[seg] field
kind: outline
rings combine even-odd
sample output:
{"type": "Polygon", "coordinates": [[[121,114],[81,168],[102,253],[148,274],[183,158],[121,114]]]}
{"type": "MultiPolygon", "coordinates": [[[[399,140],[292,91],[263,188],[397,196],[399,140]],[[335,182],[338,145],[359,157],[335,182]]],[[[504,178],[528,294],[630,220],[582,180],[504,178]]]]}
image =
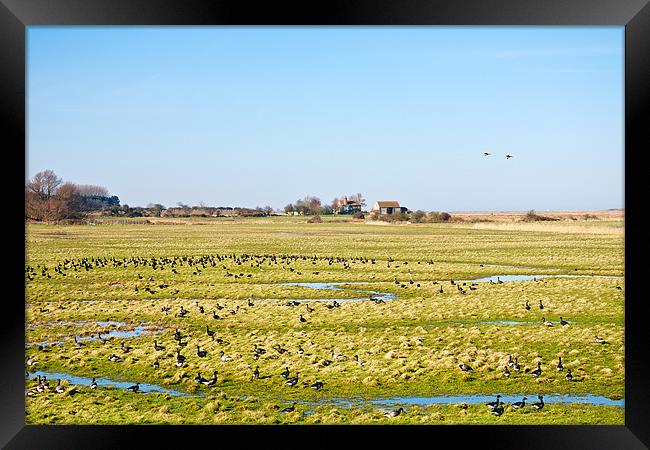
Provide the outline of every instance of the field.
{"type": "Polygon", "coordinates": [[[97,424],[130,423],[181,424],[284,423],[467,424],[624,424],[624,256],[623,219],[619,216],[597,221],[578,220],[539,223],[497,222],[392,225],[327,219],[322,223],[306,223],[305,218],[155,220],[148,224],[123,222],[73,226],[29,224],[26,229],[26,396],[27,424],[97,424]],[[505,401],[503,415],[495,416],[484,404],[499,393],[505,401]],[[37,393],[37,376],[46,373],[51,388],[37,393]],[[216,370],[218,379],[210,386],[194,381],[198,374],[209,380],[216,370]],[[515,410],[510,403],[527,396],[526,407],[515,410]],[[544,395],[545,407],[537,411],[529,406],[544,395]],[[284,283],[339,283],[334,290],[328,285],[288,285],[284,283]],[[143,392],[133,393],[123,388],[140,382],[143,392]],[[405,411],[395,418],[383,415],[401,406],[405,411]],[[468,281],[495,275],[507,281],[468,281]],[[505,275],[529,275],[535,278],[512,281],[505,275]],[[65,390],[59,394],[53,389],[60,377],[65,390]],[[91,389],[86,380],[96,376],[99,387],[91,389]],[[508,365],[509,358],[518,359],[519,371],[508,365]],[[177,349],[186,359],[177,365],[177,349]],[[540,362],[541,376],[532,377],[540,362]],[[462,371],[460,365],[467,364],[474,370],[462,371]],[[555,370],[560,356],[564,369],[555,370]],[[173,336],[179,330],[182,347],[173,336]],[[285,383],[297,375],[294,387],[285,383]],[[293,412],[281,411],[295,403],[293,412]],[[573,380],[564,379],[570,368],[573,380]],[[598,335],[608,343],[595,342],[598,335]]]}

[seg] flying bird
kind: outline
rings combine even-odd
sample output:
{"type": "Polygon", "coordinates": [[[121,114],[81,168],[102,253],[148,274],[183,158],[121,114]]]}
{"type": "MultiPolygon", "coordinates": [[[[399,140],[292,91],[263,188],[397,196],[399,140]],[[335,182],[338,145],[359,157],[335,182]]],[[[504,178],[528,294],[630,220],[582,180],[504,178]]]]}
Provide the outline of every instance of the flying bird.
{"type": "Polygon", "coordinates": [[[505,155],[506,159],[509,159],[513,157],[512,155],[507,154],[505,155]]]}
{"type": "Polygon", "coordinates": [[[485,152],[484,151],[484,155],[487,156],[491,155],[491,153],[485,152]]]}

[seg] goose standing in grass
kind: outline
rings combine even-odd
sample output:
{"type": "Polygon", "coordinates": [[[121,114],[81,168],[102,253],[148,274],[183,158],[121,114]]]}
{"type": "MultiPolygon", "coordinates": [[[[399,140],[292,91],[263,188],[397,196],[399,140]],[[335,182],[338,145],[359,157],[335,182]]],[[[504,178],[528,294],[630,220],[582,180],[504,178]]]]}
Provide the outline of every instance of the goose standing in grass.
{"type": "Polygon", "coordinates": [[[549,321],[547,321],[543,316],[542,320],[543,324],[548,327],[553,327],[553,323],[549,321]]]}
{"type": "Polygon", "coordinates": [[[541,367],[541,362],[538,362],[537,365],[537,369],[531,372],[532,376],[535,378],[539,377],[540,376],[542,372],[541,367]]]}
{"type": "Polygon", "coordinates": [[[78,341],[76,334],[74,337],[75,347],[78,348],[79,348],[85,345],[85,344],[81,343],[83,342],[78,341]]]}
{"type": "Polygon", "coordinates": [[[218,376],[218,372],[214,370],[213,377],[209,379],[205,379],[201,381],[201,384],[203,384],[207,386],[211,386],[213,385],[217,382],[218,376]]]}
{"type": "Polygon", "coordinates": [[[185,361],[186,360],[185,356],[184,356],[180,354],[180,350],[177,350],[176,364],[175,362],[176,367],[181,367],[185,361]]]}
{"type": "Polygon", "coordinates": [[[299,319],[301,323],[304,323],[308,321],[301,315],[303,314],[300,314],[299,319]]]}
{"type": "Polygon", "coordinates": [[[504,411],[504,405],[501,401],[501,403],[492,409],[490,413],[498,417],[502,415],[504,411]]]}
{"type": "Polygon", "coordinates": [[[522,401],[513,403],[512,406],[515,409],[519,409],[524,408],[525,404],[525,402],[527,399],[527,397],[523,397],[522,401]]]}
{"type": "Polygon", "coordinates": [[[157,340],[155,340],[154,343],[154,348],[156,351],[160,351],[165,350],[165,347],[157,343],[157,340]]]}
{"type": "Polygon", "coordinates": [[[322,389],[322,388],[324,384],[322,382],[318,381],[311,385],[311,388],[318,390],[322,389]]]}
{"type": "Polygon", "coordinates": [[[287,366],[284,371],[280,374],[283,378],[288,378],[288,375],[289,377],[290,372],[287,366]]]}
{"type": "Polygon", "coordinates": [[[564,326],[568,325],[569,323],[569,322],[563,319],[561,315],[560,317],[560,324],[564,326]]]}
{"type": "Polygon", "coordinates": [[[507,363],[510,367],[514,366],[514,362],[511,355],[509,355],[508,363],[507,363]]]}
{"type": "Polygon", "coordinates": [[[298,374],[295,374],[297,375],[293,377],[286,382],[284,383],[287,385],[291,387],[295,386],[297,384],[298,380],[298,374]]]}
{"type": "Polygon", "coordinates": [[[121,350],[125,353],[126,353],[130,352],[133,348],[129,346],[126,346],[123,341],[121,344],[121,350]]]}
{"type": "Polygon", "coordinates": [[[544,309],[544,306],[541,299],[539,302],[539,309],[542,310],[544,309]]]}
{"type": "Polygon", "coordinates": [[[473,371],[473,368],[468,365],[464,363],[463,363],[459,365],[459,367],[462,371],[466,372],[471,371],[473,371]]]}
{"type": "Polygon", "coordinates": [[[198,373],[194,380],[197,384],[200,383],[204,382],[206,380],[200,375],[202,374],[198,373]]]}
{"type": "Polygon", "coordinates": [[[139,383],[136,383],[136,385],[131,386],[127,388],[127,390],[133,392],[133,393],[137,393],[138,392],[140,388],[139,387],[139,383]]]}
{"type": "Polygon", "coordinates": [[[198,345],[197,346],[197,355],[200,357],[206,357],[207,355],[207,351],[203,350],[202,351],[198,345]]]}
{"type": "Polygon", "coordinates": [[[572,381],[573,377],[571,371],[571,369],[567,369],[567,373],[565,377],[566,380],[570,382],[572,381]]]}
{"type": "Polygon", "coordinates": [[[253,378],[258,379],[259,379],[260,374],[259,370],[259,366],[256,366],[256,367],[253,372],[253,378]]]}
{"type": "Polygon", "coordinates": [[[403,407],[400,407],[399,409],[391,411],[388,411],[384,412],[384,416],[389,418],[396,417],[400,415],[400,413],[404,412],[404,411],[403,407]]]}
{"type": "Polygon", "coordinates": [[[608,342],[601,338],[597,336],[595,336],[595,339],[596,343],[603,344],[609,344],[608,342]]]}
{"type": "Polygon", "coordinates": [[[356,358],[357,365],[362,366],[363,366],[367,363],[364,360],[360,359],[358,355],[355,355],[355,360],[356,358]]]}
{"type": "Polygon", "coordinates": [[[516,356],[515,361],[513,367],[513,369],[515,372],[519,372],[520,370],[520,365],[518,363],[518,359],[516,356]]]}
{"type": "Polygon", "coordinates": [[[233,360],[232,359],[232,357],[226,355],[224,351],[223,350],[220,352],[220,356],[221,360],[225,362],[233,360]]]}
{"type": "Polygon", "coordinates": [[[294,401],[291,406],[283,409],[281,412],[286,413],[290,413],[294,411],[296,403],[294,401]]]}
{"type": "Polygon", "coordinates": [[[558,362],[557,367],[557,371],[563,371],[564,367],[563,366],[561,357],[560,356],[558,362]]]}
{"type": "Polygon", "coordinates": [[[526,310],[530,310],[531,309],[529,304],[527,300],[525,306],[525,308],[526,310]]]}
{"type": "Polygon", "coordinates": [[[111,354],[111,356],[109,358],[110,361],[115,362],[121,362],[122,360],[122,358],[114,354],[111,354]]]}
{"type": "Polygon", "coordinates": [[[159,364],[158,360],[155,360],[153,364],[152,365],[152,366],[154,369],[158,369],[159,368],[159,364]]]}
{"type": "Polygon", "coordinates": [[[542,409],[544,406],[543,396],[542,395],[538,395],[539,402],[536,402],[531,405],[533,409],[538,410],[542,409]]]}
{"type": "Polygon", "coordinates": [[[486,404],[487,407],[492,410],[498,406],[500,402],[501,395],[497,395],[495,401],[487,403],[486,404]]]}
{"type": "Polygon", "coordinates": [[[57,393],[64,393],[65,390],[64,386],[61,385],[61,379],[58,379],[57,386],[56,384],[55,391],[57,393]]]}
{"type": "Polygon", "coordinates": [[[511,375],[507,365],[506,365],[504,369],[503,374],[506,378],[509,378],[510,376],[511,375]]]}
{"type": "Polygon", "coordinates": [[[209,337],[213,337],[214,335],[214,331],[210,330],[208,325],[206,325],[206,332],[209,337]]]}

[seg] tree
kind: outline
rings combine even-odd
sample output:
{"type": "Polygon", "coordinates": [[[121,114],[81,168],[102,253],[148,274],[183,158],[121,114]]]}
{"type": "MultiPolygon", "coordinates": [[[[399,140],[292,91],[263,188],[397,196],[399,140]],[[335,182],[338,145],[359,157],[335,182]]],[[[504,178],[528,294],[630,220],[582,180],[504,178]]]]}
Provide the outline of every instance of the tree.
{"type": "Polygon", "coordinates": [[[331,202],[331,208],[334,213],[338,212],[339,206],[338,207],[339,201],[339,197],[334,197],[334,198],[331,202]]]}
{"type": "Polygon", "coordinates": [[[295,210],[294,205],[291,203],[290,203],[284,207],[284,209],[285,213],[289,214],[293,214],[293,213],[295,210]]]}
{"type": "Polygon", "coordinates": [[[27,186],[30,191],[38,195],[42,200],[46,200],[53,196],[56,192],[56,190],[62,183],[62,179],[57,176],[52,170],[47,169],[36,174],[31,181],[27,182],[27,186]]]}
{"type": "Polygon", "coordinates": [[[153,204],[151,203],[147,205],[147,209],[149,209],[152,214],[157,217],[160,217],[162,212],[166,208],[161,204],[153,204]]]}
{"type": "Polygon", "coordinates": [[[365,207],[366,205],[366,199],[364,198],[363,197],[361,193],[357,193],[354,197],[354,199],[362,206],[360,207],[365,207]]]}
{"type": "Polygon", "coordinates": [[[268,216],[270,216],[273,211],[273,208],[270,206],[268,205],[263,208],[264,213],[268,216]]]}

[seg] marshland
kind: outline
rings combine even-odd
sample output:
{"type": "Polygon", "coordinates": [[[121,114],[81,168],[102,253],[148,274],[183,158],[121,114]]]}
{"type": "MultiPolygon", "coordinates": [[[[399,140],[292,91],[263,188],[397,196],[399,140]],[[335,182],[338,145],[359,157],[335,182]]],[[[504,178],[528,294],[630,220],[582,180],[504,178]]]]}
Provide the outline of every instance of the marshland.
{"type": "Polygon", "coordinates": [[[80,225],[28,224],[26,230],[25,402],[27,424],[239,424],[270,423],[313,424],[624,424],[624,319],[625,303],[623,217],[528,224],[505,220],[438,223],[380,223],[324,215],[321,223],[308,223],[305,217],[229,218],[101,222],[80,225]],[[487,407],[500,394],[501,402],[487,407]]]}

